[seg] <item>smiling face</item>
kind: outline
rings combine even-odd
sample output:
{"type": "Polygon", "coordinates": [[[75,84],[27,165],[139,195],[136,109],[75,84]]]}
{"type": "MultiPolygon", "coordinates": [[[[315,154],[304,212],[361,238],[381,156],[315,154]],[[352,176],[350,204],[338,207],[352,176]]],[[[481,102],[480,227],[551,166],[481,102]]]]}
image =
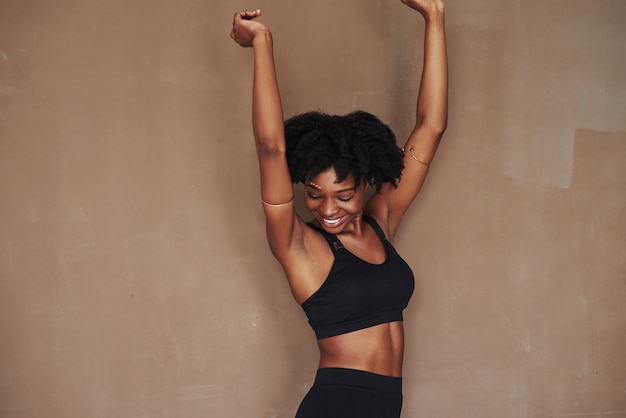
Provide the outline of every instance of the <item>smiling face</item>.
{"type": "Polygon", "coordinates": [[[305,203],[307,207],[323,228],[330,233],[337,234],[341,232],[355,220],[360,218],[363,210],[367,185],[362,181],[356,187],[354,177],[350,174],[341,182],[337,182],[337,176],[335,170],[331,167],[305,183],[305,203]]]}

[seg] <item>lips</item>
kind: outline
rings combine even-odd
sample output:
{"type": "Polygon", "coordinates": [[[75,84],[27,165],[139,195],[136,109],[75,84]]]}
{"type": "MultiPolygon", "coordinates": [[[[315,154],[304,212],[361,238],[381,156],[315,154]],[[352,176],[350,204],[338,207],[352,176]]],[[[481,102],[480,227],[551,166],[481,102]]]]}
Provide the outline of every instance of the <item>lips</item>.
{"type": "Polygon", "coordinates": [[[334,228],[338,226],[345,217],[346,216],[344,216],[337,218],[333,219],[321,218],[321,223],[322,221],[323,225],[329,228],[334,228]]]}

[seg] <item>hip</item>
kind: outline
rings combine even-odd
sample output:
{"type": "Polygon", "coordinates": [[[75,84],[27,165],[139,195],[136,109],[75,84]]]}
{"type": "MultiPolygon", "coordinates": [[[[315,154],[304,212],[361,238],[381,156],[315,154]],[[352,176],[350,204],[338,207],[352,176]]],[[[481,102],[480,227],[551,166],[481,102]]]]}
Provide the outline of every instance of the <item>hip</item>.
{"type": "Polygon", "coordinates": [[[296,418],[399,418],[402,405],[402,378],[382,375],[360,370],[340,368],[319,368],[314,383],[300,405],[296,418]]]}

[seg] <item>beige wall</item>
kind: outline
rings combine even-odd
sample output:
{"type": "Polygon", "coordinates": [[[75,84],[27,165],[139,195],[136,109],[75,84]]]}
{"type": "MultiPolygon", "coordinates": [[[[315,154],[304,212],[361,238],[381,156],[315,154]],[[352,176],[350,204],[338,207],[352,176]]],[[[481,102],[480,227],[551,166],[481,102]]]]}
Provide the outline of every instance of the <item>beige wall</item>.
{"type": "MultiPolygon", "coordinates": [[[[228,36],[233,11],[249,3],[211,0],[11,1],[0,1],[0,381],[0,417],[275,417],[290,417],[310,385],[317,359],[314,337],[266,246],[250,124],[251,53],[234,45],[228,36]]],[[[405,417],[626,417],[626,5],[625,1],[449,0],[450,124],[424,191],[409,214],[396,245],[417,273],[417,291],[406,314],[405,417]]],[[[410,129],[421,56],[421,20],[397,1],[361,2],[265,0],[248,5],[262,8],[276,38],[276,53],[287,116],[315,107],[336,113],[362,107],[386,119],[403,139],[410,129]]]]}

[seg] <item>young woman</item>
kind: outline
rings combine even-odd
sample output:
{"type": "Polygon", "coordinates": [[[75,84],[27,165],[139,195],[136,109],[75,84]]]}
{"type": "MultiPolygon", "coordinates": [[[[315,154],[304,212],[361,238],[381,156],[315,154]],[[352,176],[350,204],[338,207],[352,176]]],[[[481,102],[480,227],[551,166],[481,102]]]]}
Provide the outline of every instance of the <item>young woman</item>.
{"type": "Polygon", "coordinates": [[[391,130],[371,114],[359,110],[341,117],[313,111],[284,121],[274,64],[272,35],[266,26],[256,20],[262,13],[258,10],[245,10],[235,14],[231,36],[237,44],[254,49],[253,127],[261,178],[261,193],[270,248],[284,270],[295,300],[302,305],[316,334],[320,353],[319,369],[313,386],[300,405],[296,418],[370,417],[383,418],[399,417],[402,403],[401,377],[404,347],[402,313],[413,291],[414,282],[411,270],[394,249],[393,241],[403,216],[421,188],[447,123],[447,66],[443,0],[401,0],[405,4],[418,11],[425,20],[424,64],[417,103],[415,127],[402,149],[398,148],[391,130]],[[313,216],[312,222],[306,222],[295,213],[294,182],[304,182],[306,206],[313,216]],[[367,191],[371,186],[376,190],[368,200],[367,191]]]}

